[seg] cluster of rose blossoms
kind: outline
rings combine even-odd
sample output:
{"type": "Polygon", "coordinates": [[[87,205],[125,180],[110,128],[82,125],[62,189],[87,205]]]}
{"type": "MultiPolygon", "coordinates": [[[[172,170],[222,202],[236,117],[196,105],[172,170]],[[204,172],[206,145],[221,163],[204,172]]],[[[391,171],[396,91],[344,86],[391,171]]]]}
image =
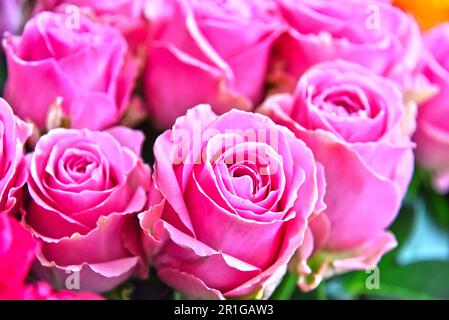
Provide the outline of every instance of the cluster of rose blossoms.
{"type": "Polygon", "coordinates": [[[155,268],[160,279],[188,298],[269,298],[287,271],[298,277],[298,286],[305,291],[314,289],[323,279],[351,270],[362,270],[376,265],[382,256],[396,246],[395,236],[387,230],[397,216],[413,173],[415,151],[420,164],[433,172],[436,190],[449,191],[449,25],[443,24],[423,35],[414,19],[385,0],[59,0],[36,0],[18,33],[21,0],[3,0],[0,9],[0,32],[6,31],[1,42],[8,72],[0,107],[0,299],[94,299],[135,276],[146,279],[151,268],[155,268]],[[154,167],[147,165],[141,157],[145,133],[132,128],[142,118],[151,119],[154,127],[164,131],[153,145],[154,167]],[[94,293],[58,292],[72,273],[79,273],[80,290],[94,293]],[[38,282],[27,279],[30,271],[38,282]]]}

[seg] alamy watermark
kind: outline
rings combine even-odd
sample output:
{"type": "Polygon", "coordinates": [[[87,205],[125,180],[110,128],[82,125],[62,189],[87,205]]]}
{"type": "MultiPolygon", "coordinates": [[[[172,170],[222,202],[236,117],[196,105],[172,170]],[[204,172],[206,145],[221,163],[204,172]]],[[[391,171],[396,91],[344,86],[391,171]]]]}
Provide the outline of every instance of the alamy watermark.
{"type": "Polygon", "coordinates": [[[223,164],[230,166],[235,164],[254,165],[260,175],[271,175],[275,174],[282,162],[282,157],[279,153],[279,131],[275,129],[261,128],[255,129],[251,128],[243,129],[227,129],[221,130],[210,128],[203,130],[201,121],[193,121],[189,130],[181,128],[176,128],[171,131],[170,140],[172,147],[170,151],[170,160],[174,165],[183,164],[191,165],[217,162],[223,164]]]}
{"type": "Polygon", "coordinates": [[[80,290],[81,287],[80,282],[80,272],[78,271],[74,271],[66,270],[66,274],[68,274],[68,275],[65,280],[65,288],[69,290],[77,291],[80,290]]]}
{"type": "Polygon", "coordinates": [[[365,271],[368,276],[367,277],[365,281],[365,287],[369,290],[379,290],[380,288],[380,268],[376,266],[370,268],[365,271]]]}
{"type": "Polygon", "coordinates": [[[79,30],[81,27],[81,10],[78,6],[74,5],[67,5],[65,8],[65,12],[67,16],[65,20],[65,27],[70,30],[79,30]]]}
{"type": "Polygon", "coordinates": [[[380,30],[381,24],[381,20],[380,9],[378,5],[375,4],[371,4],[366,7],[365,12],[367,15],[367,17],[365,21],[365,27],[369,30],[380,30]]]}

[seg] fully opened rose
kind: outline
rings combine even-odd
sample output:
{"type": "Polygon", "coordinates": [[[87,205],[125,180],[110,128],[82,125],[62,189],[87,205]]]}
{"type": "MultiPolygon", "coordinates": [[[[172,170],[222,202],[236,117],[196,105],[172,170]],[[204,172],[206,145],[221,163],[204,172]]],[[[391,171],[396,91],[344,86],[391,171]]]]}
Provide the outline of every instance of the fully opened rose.
{"type": "Polygon", "coordinates": [[[299,285],[306,290],[316,286],[322,278],[343,271],[368,268],[376,264],[381,256],[396,245],[394,236],[385,230],[396,217],[413,172],[413,143],[409,140],[415,118],[407,116],[402,95],[395,84],[355,64],[342,61],[334,61],[315,66],[304,74],[299,81],[294,95],[277,95],[266,101],[261,111],[267,114],[277,123],[287,126],[312,150],[316,158],[324,167],[327,186],[325,200],[328,209],[311,221],[304,243],[293,266],[300,276],[299,285]],[[309,258],[314,264],[314,270],[307,263],[309,258]]]}
{"type": "Polygon", "coordinates": [[[233,110],[219,117],[211,111],[210,106],[202,105],[188,111],[186,116],[179,118],[173,128],[160,136],[153,147],[156,159],[154,178],[154,189],[151,193],[150,209],[140,215],[141,224],[148,237],[148,250],[160,277],[167,283],[191,298],[268,298],[278,284],[286,270],[287,263],[302,241],[309,216],[323,209],[322,199],[324,184],[319,167],[310,150],[287,129],[276,125],[264,116],[233,110]]]}
{"type": "Polygon", "coordinates": [[[28,21],[22,35],[6,37],[3,41],[3,47],[7,58],[8,76],[5,88],[5,96],[11,104],[18,116],[34,123],[40,128],[53,127],[66,119],[73,128],[103,129],[117,124],[128,106],[131,92],[133,90],[136,73],[135,62],[127,57],[127,44],[120,32],[112,27],[93,22],[83,15],[79,16],[79,26],[69,15],[56,13],[43,12],[28,21]],[[59,114],[61,119],[55,119],[54,114],[59,114]],[[22,92],[26,88],[27,93],[22,92]]]}
{"type": "Polygon", "coordinates": [[[150,45],[145,76],[145,87],[148,106],[157,127],[170,128],[177,117],[185,114],[186,110],[200,103],[210,103],[214,111],[220,114],[235,108],[250,110],[263,99],[265,77],[267,72],[269,55],[272,43],[278,36],[281,26],[276,8],[272,1],[249,0],[245,1],[234,0],[222,1],[180,0],[158,1],[152,0],[147,9],[150,21],[160,26],[155,41],[150,45]]]}
{"type": "Polygon", "coordinates": [[[448,93],[449,87],[449,62],[447,58],[449,53],[449,24],[444,24],[428,32],[425,36],[424,40],[426,45],[427,51],[423,59],[422,73],[438,88],[438,93],[431,99],[419,107],[418,124],[417,132],[414,138],[417,143],[417,160],[423,167],[430,170],[434,175],[434,185],[437,190],[446,194],[449,190],[449,125],[448,121],[449,109],[449,97],[448,93]]]}
{"type": "Polygon", "coordinates": [[[289,82],[293,90],[296,81],[305,71],[317,63],[337,59],[343,59],[363,65],[378,74],[392,78],[407,89],[414,89],[415,84],[414,73],[419,61],[422,44],[419,29],[415,21],[399,9],[394,7],[386,1],[360,0],[276,0],[280,11],[285,21],[289,26],[289,30],[276,44],[272,68],[275,76],[272,80],[286,82],[285,77],[291,78],[289,82]]]}
{"type": "Polygon", "coordinates": [[[32,127],[15,116],[10,106],[4,99],[0,98],[0,214],[8,213],[12,214],[16,212],[21,203],[22,195],[22,188],[27,180],[26,163],[24,157],[24,145],[27,138],[31,135],[32,127]]]}
{"type": "Polygon", "coordinates": [[[54,129],[40,139],[35,150],[29,159],[29,172],[28,187],[31,200],[25,211],[24,220],[34,235],[41,240],[42,247],[38,255],[39,263],[35,270],[58,286],[64,286],[69,273],[79,272],[80,284],[81,289],[98,292],[110,290],[134,274],[146,275],[147,269],[141,255],[140,235],[137,214],[143,210],[147,200],[147,193],[151,178],[149,169],[140,158],[140,154],[143,137],[140,133],[124,127],[116,127],[104,132],[69,129],[54,129]]]}

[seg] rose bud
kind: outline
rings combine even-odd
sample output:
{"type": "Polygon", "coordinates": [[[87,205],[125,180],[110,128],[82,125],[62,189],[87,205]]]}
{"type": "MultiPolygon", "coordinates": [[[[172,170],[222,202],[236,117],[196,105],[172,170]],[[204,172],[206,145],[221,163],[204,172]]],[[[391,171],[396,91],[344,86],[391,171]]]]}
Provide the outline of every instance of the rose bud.
{"type": "Polygon", "coordinates": [[[127,44],[120,32],[113,27],[93,22],[81,14],[78,25],[72,25],[69,15],[56,13],[42,12],[27,22],[22,36],[10,36],[4,39],[3,44],[7,59],[8,74],[4,95],[20,118],[34,122],[39,128],[45,128],[48,122],[49,129],[62,125],[74,128],[88,128],[93,130],[106,128],[118,123],[129,103],[130,95],[133,89],[136,73],[136,64],[127,55],[127,44]],[[56,120],[52,115],[59,114],[56,120]]]}
{"type": "Polygon", "coordinates": [[[46,10],[66,12],[76,18],[80,12],[91,16],[100,22],[114,26],[122,31],[129,44],[132,49],[137,49],[145,44],[149,35],[149,27],[144,16],[144,8],[147,0],[57,0],[38,0],[35,8],[35,12],[40,12],[46,10]]]}

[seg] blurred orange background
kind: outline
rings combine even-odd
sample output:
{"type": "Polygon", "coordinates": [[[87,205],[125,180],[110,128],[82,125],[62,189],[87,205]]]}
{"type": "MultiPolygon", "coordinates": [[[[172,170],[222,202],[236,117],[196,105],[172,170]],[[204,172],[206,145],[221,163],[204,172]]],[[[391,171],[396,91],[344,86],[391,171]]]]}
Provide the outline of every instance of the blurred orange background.
{"type": "Polygon", "coordinates": [[[429,29],[436,25],[449,20],[449,0],[394,0],[394,4],[406,11],[412,13],[420,24],[423,29],[429,29]]]}

